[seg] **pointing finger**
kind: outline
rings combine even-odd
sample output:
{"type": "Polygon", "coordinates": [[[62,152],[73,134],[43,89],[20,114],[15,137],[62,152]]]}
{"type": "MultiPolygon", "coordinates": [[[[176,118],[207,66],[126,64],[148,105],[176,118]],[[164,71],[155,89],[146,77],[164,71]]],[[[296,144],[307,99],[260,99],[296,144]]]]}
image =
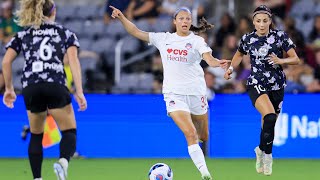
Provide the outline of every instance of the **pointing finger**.
{"type": "Polygon", "coordinates": [[[115,7],[110,5],[109,7],[114,10],[116,10],[116,8],[115,7]]]}

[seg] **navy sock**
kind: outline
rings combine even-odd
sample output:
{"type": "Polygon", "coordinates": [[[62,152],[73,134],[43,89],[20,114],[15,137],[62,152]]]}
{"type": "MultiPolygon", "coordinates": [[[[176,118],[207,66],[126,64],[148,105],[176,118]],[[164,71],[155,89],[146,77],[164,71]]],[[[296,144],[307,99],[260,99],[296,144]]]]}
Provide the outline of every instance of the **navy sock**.
{"type": "Polygon", "coordinates": [[[30,164],[34,179],[37,178],[41,178],[41,169],[43,158],[43,149],[42,145],[43,133],[39,134],[35,134],[31,133],[31,138],[29,143],[28,152],[29,160],[30,164]]]}
{"type": "Polygon", "coordinates": [[[263,144],[265,148],[265,150],[264,148],[266,154],[271,154],[272,152],[273,143],[274,137],[274,130],[277,118],[277,115],[273,113],[271,113],[266,115],[265,115],[264,119],[263,130],[263,144]]]}
{"type": "Polygon", "coordinates": [[[76,129],[68,129],[70,130],[65,130],[61,132],[62,136],[62,138],[60,144],[60,158],[65,158],[69,162],[71,157],[72,157],[75,152],[76,148],[76,129]]]}
{"type": "Polygon", "coordinates": [[[265,147],[264,149],[263,141],[264,143],[263,134],[263,129],[261,129],[260,136],[260,142],[259,147],[261,151],[264,151],[265,147]]]}

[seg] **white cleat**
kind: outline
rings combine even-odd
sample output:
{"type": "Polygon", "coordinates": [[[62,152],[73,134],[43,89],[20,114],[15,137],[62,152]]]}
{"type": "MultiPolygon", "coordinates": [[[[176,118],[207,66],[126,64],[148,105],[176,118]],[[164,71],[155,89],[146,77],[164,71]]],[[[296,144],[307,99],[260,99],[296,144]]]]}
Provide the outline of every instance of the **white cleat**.
{"type": "Polygon", "coordinates": [[[258,174],[259,172],[259,174],[264,172],[264,152],[261,150],[260,149],[258,145],[254,150],[256,155],[256,170],[258,174]]]}
{"type": "Polygon", "coordinates": [[[264,164],[263,168],[264,170],[264,175],[270,176],[272,173],[272,167],[273,161],[272,154],[265,154],[263,162],[264,164]]]}
{"type": "Polygon", "coordinates": [[[66,159],[62,158],[57,161],[59,162],[54,163],[53,167],[54,169],[54,171],[57,177],[57,180],[67,180],[67,171],[68,161],[66,159]]]}

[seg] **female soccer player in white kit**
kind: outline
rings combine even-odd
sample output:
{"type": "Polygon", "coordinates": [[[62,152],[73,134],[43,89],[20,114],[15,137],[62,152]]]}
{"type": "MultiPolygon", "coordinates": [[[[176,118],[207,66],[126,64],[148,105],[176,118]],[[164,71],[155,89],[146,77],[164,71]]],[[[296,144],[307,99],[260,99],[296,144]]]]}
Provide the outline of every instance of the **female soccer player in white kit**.
{"type": "Polygon", "coordinates": [[[200,64],[203,58],[210,66],[226,68],[229,61],[225,60],[219,60],[213,57],[211,48],[207,45],[203,38],[194,34],[191,30],[204,30],[213,27],[204,20],[202,20],[202,27],[197,28],[191,25],[192,21],[191,13],[189,9],[184,7],[178,9],[174,15],[173,21],[176,26],[176,33],[152,33],[142,31],[139,29],[123,15],[121,11],[114,7],[110,6],[113,10],[112,17],[117,18],[121,21],[124,27],[130,34],[139,39],[150,43],[157,47],[160,52],[164,71],[163,89],[164,99],[166,103],[167,111],[170,116],[185,135],[188,145],[188,151],[192,160],[200,172],[203,180],[211,180],[212,178],[208,170],[202,150],[198,144],[199,140],[206,141],[208,138],[208,122],[207,109],[206,86],[204,76],[204,72],[200,64]]]}

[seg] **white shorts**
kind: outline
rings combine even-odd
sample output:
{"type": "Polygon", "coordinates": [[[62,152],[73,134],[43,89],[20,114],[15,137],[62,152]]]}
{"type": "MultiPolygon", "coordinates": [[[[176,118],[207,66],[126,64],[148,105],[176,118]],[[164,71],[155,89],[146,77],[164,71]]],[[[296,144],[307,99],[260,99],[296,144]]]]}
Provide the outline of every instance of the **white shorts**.
{"type": "Polygon", "coordinates": [[[166,93],[168,94],[164,94],[164,100],[166,103],[166,108],[169,115],[170,112],[177,111],[185,111],[189,112],[194,115],[202,115],[207,113],[208,107],[207,98],[206,96],[196,95],[182,95],[170,93],[166,93]]]}

